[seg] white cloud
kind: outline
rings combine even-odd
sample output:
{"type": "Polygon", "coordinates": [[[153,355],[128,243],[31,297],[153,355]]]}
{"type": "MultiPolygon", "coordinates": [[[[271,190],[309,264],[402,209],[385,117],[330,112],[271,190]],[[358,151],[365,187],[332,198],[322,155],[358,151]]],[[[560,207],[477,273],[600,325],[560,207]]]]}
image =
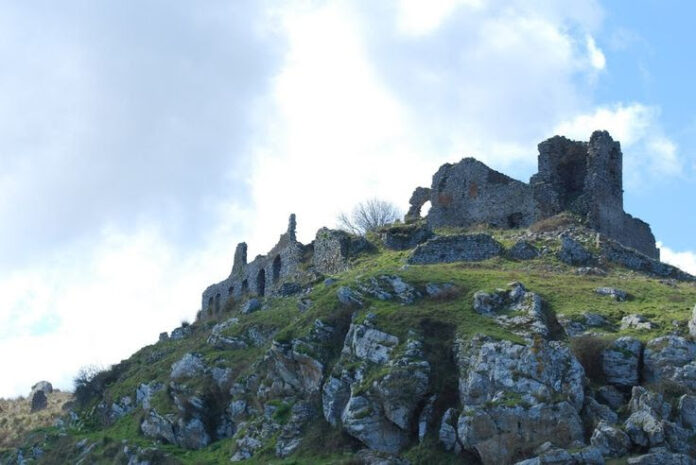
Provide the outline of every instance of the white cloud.
{"type": "Polygon", "coordinates": [[[289,41],[284,66],[274,81],[274,89],[265,103],[265,131],[261,132],[250,180],[256,212],[249,244],[253,252],[265,253],[284,229],[288,213],[297,213],[300,239],[310,241],[318,227],[331,224],[339,211],[348,210],[359,200],[375,196],[391,201],[405,209],[413,187],[430,184],[431,174],[443,163],[473,155],[499,169],[514,168],[519,176],[530,175],[536,163],[536,145],[559,118],[577,109],[589,93],[585,80],[576,77],[597,72],[588,60],[584,32],[573,36],[569,30],[590,30],[595,26],[594,1],[565,12],[540,1],[541,9],[533,8],[525,2],[511,2],[505,7],[476,2],[443,1],[425,15],[418,11],[422,2],[404,2],[394,11],[378,3],[362,4],[347,2],[318,3],[309,8],[276,10],[281,32],[289,41]]]}
{"type": "Polygon", "coordinates": [[[690,251],[675,251],[666,246],[662,243],[658,241],[657,245],[660,249],[661,253],[661,261],[676,266],[685,271],[696,276],[696,252],[690,251]]]}
{"type": "Polygon", "coordinates": [[[136,233],[124,233],[110,228],[104,229],[96,240],[78,242],[45,259],[42,265],[14,272],[0,281],[0,353],[5,354],[0,360],[0,372],[10,374],[0,377],[0,395],[26,395],[31,385],[40,379],[48,379],[62,389],[71,389],[72,378],[81,366],[92,364],[104,366],[126,358],[141,347],[156,341],[159,332],[174,329],[183,319],[191,322],[200,306],[200,296],[204,287],[216,278],[222,279],[229,270],[234,244],[228,243],[233,232],[243,230],[235,220],[246,214],[231,206],[215,216],[206,247],[183,253],[164,239],[160,230],[152,225],[142,225],[136,233]]]}
{"type": "Polygon", "coordinates": [[[680,174],[683,162],[679,156],[676,144],[664,134],[659,121],[659,108],[638,103],[601,106],[590,113],[583,113],[557,125],[553,132],[580,140],[587,140],[593,131],[600,129],[608,130],[614,139],[621,142],[624,159],[624,171],[627,183],[635,189],[649,180],[656,180],[656,175],[676,176],[680,174]]]}
{"type": "Polygon", "coordinates": [[[587,46],[590,62],[595,69],[599,70],[603,70],[606,65],[606,60],[605,56],[601,50],[597,46],[593,37],[588,35],[586,40],[587,46]]]}

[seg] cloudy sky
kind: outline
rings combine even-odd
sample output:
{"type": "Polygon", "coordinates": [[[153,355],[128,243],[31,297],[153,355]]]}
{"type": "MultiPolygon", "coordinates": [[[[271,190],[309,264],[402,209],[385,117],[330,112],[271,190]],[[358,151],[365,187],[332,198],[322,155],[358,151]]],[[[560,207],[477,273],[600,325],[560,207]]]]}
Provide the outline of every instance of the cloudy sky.
{"type": "Polygon", "coordinates": [[[696,10],[686,2],[667,1],[437,0],[267,2],[147,0],[99,1],[0,0],[0,355],[0,396],[26,395],[32,383],[45,378],[66,389],[81,365],[111,365],[197,313],[203,287],[228,275],[236,242],[248,241],[251,256],[267,251],[285,228],[289,212],[297,213],[299,238],[308,243],[321,225],[333,225],[337,213],[368,197],[384,198],[404,207],[414,186],[428,184],[438,165],[472,155],[524,181],[536,170],[536,143],[557,133],[585,141],[594,129],[607,128],[623,145],[626,210],[650,223],[663,249],[663,258],[695,273],[696,126],[692,21],[696,10]]]}

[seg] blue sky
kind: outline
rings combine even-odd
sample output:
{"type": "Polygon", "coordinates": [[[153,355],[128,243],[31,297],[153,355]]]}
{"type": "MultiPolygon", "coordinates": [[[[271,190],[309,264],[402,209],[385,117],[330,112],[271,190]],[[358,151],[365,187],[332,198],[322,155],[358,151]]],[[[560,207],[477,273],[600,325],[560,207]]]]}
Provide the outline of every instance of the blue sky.
{"type": "Polygon", "coordinates": [[[567,3],[544,0],[243,1],[63,1],[0,1],[0,225],[0,353],[17,355],[0,359],[0,396],[25,394],[36,380],[48,379],[65,389],[81,365],[114,363],[196,314],[202,288],[228,274],[236,242],[248,241],[251,256],[267,251],[285,228],[289,212],[297,213],[299,239],[309,243],[319,226],[333,225],[336,214],[369,197],[381,197],[405,208],[413,187],[428,184],[439,165],[471,155],[523,181],[536,171],[536,144],[557,133],[585,141],[594,129],[607,129],[623,144],[626,211],[649,222],[663,248],[663,258],[696,273],[693,203],[696,194],[696,128],[693,51],[696,44],[689,22],[696,8],[685,2],[575,0],[567,3]]]}

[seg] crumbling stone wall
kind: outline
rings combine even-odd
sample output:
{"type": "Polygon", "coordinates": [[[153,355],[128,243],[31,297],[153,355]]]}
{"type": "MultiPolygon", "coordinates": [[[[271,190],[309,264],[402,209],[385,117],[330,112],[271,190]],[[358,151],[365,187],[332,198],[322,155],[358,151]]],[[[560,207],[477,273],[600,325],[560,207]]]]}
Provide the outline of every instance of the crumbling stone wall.
{"type": "Polygon", "coordinates": [[[464,227],[479,223],[484,223],[503,228],[511,228],[530,225],[534,219],[534,207],[532,191],[528,185],[489,168],[484,164],[472,158],[466,158],[456,164],[445,164],[435,173],[430,193],[431,207],[427,217],[427,222],[431,227],[452,226],[464,227]]]}
{"type": "Polygon", "coordinates": [[[296,273],[304,252],[305,246],[296,240],[296,222],[295,215],[291,214],[289,220],[288,229],[280,238],[277,244],[265,255],[259,255],[247,264],[247,243],[238,244],[235,251],[232,270],[228,278],[207,288],[202,294],[202,309],[213,312],[219,311],[226,300],[230,298],[239,298],[245,295],[263,296],[272,292],[279,287],[282,282],[292,278],[296,273]]]}
{"type": "Polygon", "coordinates": [[[529,185],[510,178],[471,158],[466,158],[455,164],[445,164],[434,174],[431,188],[417,188],[411,198],[411,207],[405,219],[409,223],[419,219],[421,206],[430,199],[432,206],[426,218],[430,227],[450,226],[465,227],[479,223],[505,228],[523,227],[565,211],[573,212],[584,218],[587,225],[604,235],[655,259],[660,259],[654,237],[648,224],[625,213],[623,209],[622,154],[619,142],[613,140],[607,131],[595,131],[588,142],[573,141],[561,136],[555,136],[539,144],[538,173],[532,176],[529,185]]]}
{"type": "Polygon", "coordinates": [[[357,237],[342,231],[320,228],[313,243],[305,246],[296,239],[296,219],[294,213],[289,217],[288,230],[281,235],[277,244],[265,255],[258,255],[252,262],[247,262],[247,244],[243,242],[236,246],[231,274],[225,279],[208,287],[202,294],[201,309],[211,313],[218,313],[226,301],[231,298],[239,299],[248,296],[260,296],[283,293],[283,285],[290,286],[295,285],[300,273],[300,265],[304,256],[311,255],[314,268],[317,272],[331,274],[345,270],[348,266],[348,259],[371,247],[369,243],[364,237],[357,237]]]}

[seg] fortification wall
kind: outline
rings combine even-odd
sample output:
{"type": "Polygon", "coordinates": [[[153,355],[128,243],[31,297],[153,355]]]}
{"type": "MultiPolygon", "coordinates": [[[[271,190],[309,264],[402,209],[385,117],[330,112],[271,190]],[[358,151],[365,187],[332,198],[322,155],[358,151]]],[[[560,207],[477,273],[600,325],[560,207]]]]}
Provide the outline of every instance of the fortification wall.
{"type": "Polygon", "coordinates": [[[431,205],[427,218],[428,225],[432,227],[451,226],[464,227],[479,223],[484,223],[503,228],[511,228],[530,225],[534,220],[534,210],[533,193],[529,185],[511,178],[490,168],[474,158],[466,158],[456,164],[445,164],[434,174],[432,186],[429,191],[429,198],[431,205]]]}
{"type": "Polygon", "coordinates": [[[420,218],[421,207],[429,200],[432,204],[426,220],[430,227],[465,227],[481,223],[503,228],[524,227],[567,210],[580,215],[588,226],[603,234],[639,251],[652,258],[660,258],[649,225],[626,214],[623,209],[622,166],[622,154],[619,142],[613,140],[607,131],[595,131],[588,142],[573,141],[561,136],[555,136],[539,144],[538,171],[527,184],[513,179],[492,169],[472,158],[466,158],[455,164],[445,164],[434,174],[431,188],[417,187],[410,200],[411,207],[404,220],[411,222],[420,218]]]}

